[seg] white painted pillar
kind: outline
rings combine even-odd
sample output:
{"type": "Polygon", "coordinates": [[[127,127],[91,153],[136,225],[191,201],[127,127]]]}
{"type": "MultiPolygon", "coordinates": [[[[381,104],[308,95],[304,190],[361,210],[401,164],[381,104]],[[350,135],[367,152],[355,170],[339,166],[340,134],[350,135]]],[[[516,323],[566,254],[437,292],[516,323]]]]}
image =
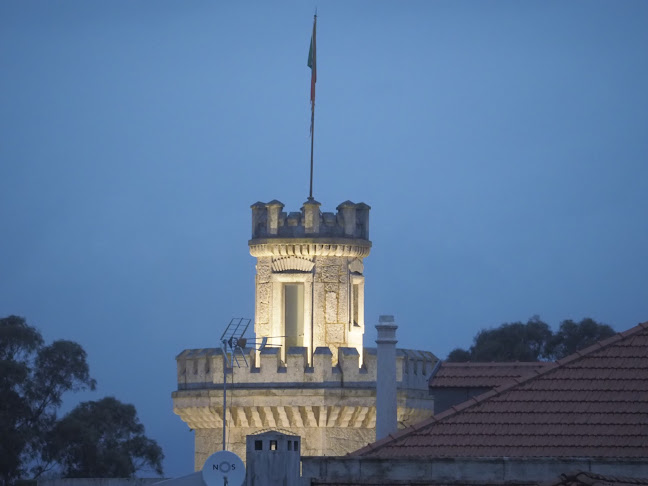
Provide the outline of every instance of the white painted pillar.
{"type": "Polygon", "coordinates": [[[398,327],[394,322],[394,316],[384,315],[379,317],[379,323],[376,327],[377,331],[377,383],[376,406],[376,440],[379,440],[397,431],[397,399],[396,376],[396,331],[398,327]]]}

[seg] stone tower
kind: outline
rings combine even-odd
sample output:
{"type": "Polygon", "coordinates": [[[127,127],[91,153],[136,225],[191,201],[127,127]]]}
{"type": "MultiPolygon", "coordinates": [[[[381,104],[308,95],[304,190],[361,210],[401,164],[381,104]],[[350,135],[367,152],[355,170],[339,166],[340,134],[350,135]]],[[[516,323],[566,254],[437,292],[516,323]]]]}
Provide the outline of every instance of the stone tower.
{"type": "MultiPolygon", "coordinates": [[[[347,201],[337,206],[337,213],[320,211],[320,203],[309,199],[298,212],[285,213],[283,203],[276,201],[252,204],[252,237],[249,241],[250,253],[257,259],[255,295],[255,330],[257,341],[267,337],[267,346],[260,350],[245,349],[250,367],[227,367],[227,407],[223,408],[223,352],[216,341],[208,344],[212,346],[185,350],[176,357],[178,388],[172,395],[174,410],[195,433],[195,469],[199,470],[210,455],[221,448],[224,416],[227,424],[227,449],[245,458],[247,435],[274,431],[300,436],[302,455],[343,455],[374,441],[376,436],[376,390],[378,374],[376,348],[363,348],[364,320],[364,283],[363,260],[370,252],[369,227],[369,205],[347,201]]],[[[430,352],[399,349],[395,352],[397,419],[399,427],[408,426],[431,415],[434,403],[428,392],[428,379],[437,360],[430,352]]]]}
{"type": "Polygon", "coordinates": [[[258,202],[252,206],[252,238],[249,242],[250,254],[257,258],[255,294],[255,331],[257,339],[267,337],[270,344],[281,346],[281,358],[285,361],[287,352],[292,346],[307,348],[308,363],[312,365],[314,350],[318,347],[329,347],[336,363],[338,347],[352,347],[358,350],[362,361],[364,325],[364,291],[363,258],[369,254],[371,246],[369,239],[369,206],[363,203],[344,202],[337,207],[337,213],[320,213],[320,202],[308,200],[299,212],[285,213],[281,202],[274,200],[266,204],[258,202]]]}

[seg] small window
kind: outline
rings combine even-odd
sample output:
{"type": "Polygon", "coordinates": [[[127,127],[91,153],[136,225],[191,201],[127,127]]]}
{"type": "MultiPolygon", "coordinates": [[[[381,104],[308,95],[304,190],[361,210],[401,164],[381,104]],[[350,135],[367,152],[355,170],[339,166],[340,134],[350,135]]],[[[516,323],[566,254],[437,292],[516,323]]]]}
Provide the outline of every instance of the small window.
{"type": "Polygon", "coordinates": [[[263,444],[262,440],[255,440],[255,450],[262,450],[263,448],[263,444]]]}
{"type": "Polygon", "coordinates": [[[296,439],[294,442],[294,450],[297,451],[299,450],[299,443],[296,439]]]}
{"type": "Polygon", "coordinates": [[[277,441],[275,440],[271,440],[270,443],[270,450],[275,451],[277,450],[277,441]]]}
{"type": "Polygon", "coordinates": [[[290,452],[292,449],[292,441],[288,440],[287,443],[287,447],[290,452]]]}
{"type": "Polygon", "coordinates": [[[360,327],[359,320],[359,314],[360,316],[359,309],[359,284],[353,284],[352,289],[352,294],[353,324],[354,327],[360,327]]]}

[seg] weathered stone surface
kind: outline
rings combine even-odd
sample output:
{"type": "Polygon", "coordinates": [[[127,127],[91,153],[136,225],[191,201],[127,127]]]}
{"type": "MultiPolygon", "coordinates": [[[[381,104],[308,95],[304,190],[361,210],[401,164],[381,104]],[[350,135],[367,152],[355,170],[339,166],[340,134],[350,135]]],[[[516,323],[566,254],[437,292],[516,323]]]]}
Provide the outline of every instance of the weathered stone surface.
{"type": "Polygon", "coordinates": [[[267,257],[263,258],[259,258],[256,266],[257,274],[257,281],[260,283],[269,282],[272,271],[271,262],[271,258],[267,257]]]}
{"type": "Polygon", "coordinates": [[[327,282],[338,282],[339,269],[339,265],[328,265],[321,268],[322,281],[327,282]]]}
{"type": "Polygon", "coordinates": [[[338,292],[339,285],[336,283],[326,283],[324,287],[326,292],[338,292]]]}
{"type": "Polygon", "coordinates": [[[337,322],[346,323],[350,322],[352,316],[349,313],[349,301],[348,290],[349,292],[348,280],[345,279],[345,282],[339,285],[338,296],[338,313],[337,322]]]}
{"type": "Polygon", "coordinates": [[[269,332],[269,326],[261,326],[268,323],[269,319],[269,304],[266,302],[259,302],[257,305],[257,309],[256,324],[255,328],[257,333],[262,333],[269,332]]]}
{"type": "Polygon", "coordinates": [[[344,324],[328,324],[326,329],[327,331],[327,342],[332,345],[339,346],[345,341],[344,324]]]}
{"type": "MultiPolygon", "coordinates": [[[[326,292],[326,323],[333,323],[338,322],[337,315],[337,300],[338,296],[336,292],[326,292]]],[[[334,342],[340,342],[339,340],[334,342]]]]}
{"type": "Polygon", "coordinates": [[[272,288],[270,283],[260,283],[257,287],[257,296],[258,302],[265,303],[270,303],[271,289],[272,288]]]}

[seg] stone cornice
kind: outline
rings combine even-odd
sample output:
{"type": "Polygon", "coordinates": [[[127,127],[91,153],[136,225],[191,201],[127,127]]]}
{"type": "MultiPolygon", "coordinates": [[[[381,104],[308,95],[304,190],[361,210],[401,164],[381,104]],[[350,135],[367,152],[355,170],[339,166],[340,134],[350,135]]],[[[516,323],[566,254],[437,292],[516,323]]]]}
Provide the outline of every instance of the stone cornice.
{"type": "Polygon", "coordinates": [[[287,256],[310,257],[320,256],[329,257],[333,256],[340,257],[350,257],[363,258],[369,255],[371,247],[371,242],[367,240],[350,238],[256,238],[248,241],[250,252],[253,257],[283,257],[287,256]]]}
{"type": "MultiPolygon", "coordinates": [[[[297,431],[312,427],[317,428],[340,428],[374,429],[376,416],[375,397],[370,400],[343,401],[336,405],[323,406],[302,404],[290,405],[271,404],[257,405],[243,405],[235,402],[227,407],[227,424],[237,428],[251,428],[248,433],[255,433],[265,428],[283,428],[297,431]]],[[[174,403],[174,412],[193,429],[220,428],[223,423],[223,409],[218,400],[208,403],[195,403],[175,398],[174,403]]],[[[397,407],[398,421],[408,427],[431,416],[431,410],[417,409],[406,407],[397,407]]]]}

